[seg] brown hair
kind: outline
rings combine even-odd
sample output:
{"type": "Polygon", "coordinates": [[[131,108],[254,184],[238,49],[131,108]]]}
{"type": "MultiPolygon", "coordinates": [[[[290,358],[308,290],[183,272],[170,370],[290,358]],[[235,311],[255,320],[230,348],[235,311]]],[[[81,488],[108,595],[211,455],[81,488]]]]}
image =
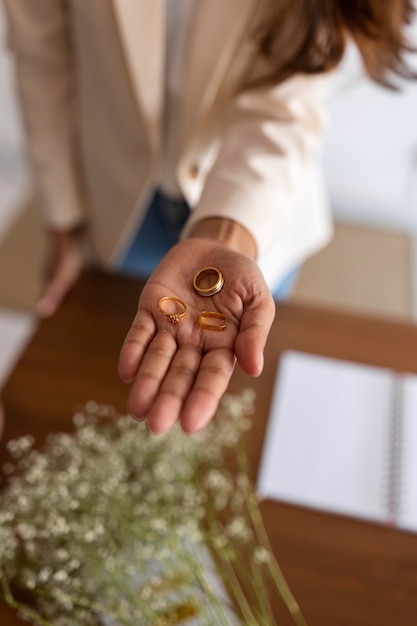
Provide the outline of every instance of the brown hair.
{"type": "Polygon", "coordinates": [[[361,55],[365,69],[371,79],[386,87],[395,88],[392,79],[394,75],[409,78],[417,78],[404,59],[405,52],[412,51],[406,37],[405,28],[411,21],[414,11],[412,0],[281,0],[272,2],[272,12],[267,21],[255,34],[259,52],[268,63],[270,70],[257,84],[270,84],[279,82],[296,73],[305,73],[310,74],[328,71],[336,67],[342,59],[348,39],[353,39],[361,55]]]}

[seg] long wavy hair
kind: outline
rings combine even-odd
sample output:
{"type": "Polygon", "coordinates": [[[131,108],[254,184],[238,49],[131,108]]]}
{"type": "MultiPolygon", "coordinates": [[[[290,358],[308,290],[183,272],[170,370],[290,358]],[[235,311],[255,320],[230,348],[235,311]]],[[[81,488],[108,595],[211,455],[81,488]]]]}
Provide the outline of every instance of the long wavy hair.
{"type": "Polygon", "coordinates": [[[412,50],[406,35],[406,27],[411,21],[415,11],[412,0],[276,0],[271,3],[271,13],[268,17],[268,21],[255,32],[259,53],[267,61],[270,72],[255,82],[266,85],[279,82],[296,73],[312,74],[328,71],[336,67],[342,59],[348,41],[353,39],[361,55],[365,69],[370,78],[385,87],[396,88],[392,80],[395,75],[407,78],[417,78],[417,74],[409,67],[405,59],[405,54],[412,50]]]}

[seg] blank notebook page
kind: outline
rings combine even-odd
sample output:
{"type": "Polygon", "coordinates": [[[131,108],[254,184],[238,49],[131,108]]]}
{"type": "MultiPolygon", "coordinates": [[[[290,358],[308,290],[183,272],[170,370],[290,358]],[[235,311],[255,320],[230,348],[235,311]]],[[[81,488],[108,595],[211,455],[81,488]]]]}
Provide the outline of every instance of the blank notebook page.
{"type": "Polygon", "coordinates": [[[264,497],[281,500],[348,515],[383,521],[389,521],[390,512],[387,503],[387,473],[390,444],[395,380],[390,370],[295,352],[287,352],[281,358],[276,380],[258,481],[258,490],[264,497]]]}
{"type": "Polygon", "coordinates": [[[401,447],[399,452],[400,462],[400,480],[399,491],[400,501],[397,521],[398,525],[404,528],[417,531],[417,376],[405,376],[403,387],[403,401],[402,405],[403,415],[403,426],[401,436],[401,447]]]}

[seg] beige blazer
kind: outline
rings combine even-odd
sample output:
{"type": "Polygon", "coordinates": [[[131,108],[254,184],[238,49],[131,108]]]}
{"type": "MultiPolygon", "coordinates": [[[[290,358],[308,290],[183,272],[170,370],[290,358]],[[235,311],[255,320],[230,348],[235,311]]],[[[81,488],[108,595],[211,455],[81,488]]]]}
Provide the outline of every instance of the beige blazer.
{"type": "MultiPolygon", "coordinates": [[[[62,230],[88,219],[96,254],[106,266],[114,266],[141,221],[151,193],[158,183],[163,105],[164,53],[164,0],[5,0],[9,24],[9,44],[14,56],[30,154],[47,224],[62,230]]],[[[248,71],[254,76],[265,70],[265,63],[257,57],[252,33],[256,23],[265,18],[270,0],[196,0],[195,24],[191,37],[180,121],[182,150],[176,166],[178,184],[193,210],[185,232],[197,221],[210,216],[223,216],[239,221],[255,236],[261,266],[271,284],[329,239],[331,228],[326,193],[316,169],[325,120],[324,105],[328,76],[296,76],[274,87],[235,92],[248,71]]]]}

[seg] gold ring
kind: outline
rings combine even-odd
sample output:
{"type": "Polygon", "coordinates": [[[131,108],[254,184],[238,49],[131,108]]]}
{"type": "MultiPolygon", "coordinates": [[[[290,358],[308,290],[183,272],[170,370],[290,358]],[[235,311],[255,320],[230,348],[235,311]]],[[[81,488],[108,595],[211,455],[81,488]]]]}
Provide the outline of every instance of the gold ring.
{"type": "Polygon", "coordinates": [[[224,279],[222,274],[220,270],[214,267],[210,267],[201,268],[195,275],[193,281],[193,286],[196,291],[202,296],[211,296],[219,292],[222,288],[224,283],[224,279]],[[214,273],[216,276],[216,282],[208,288],[203,288],[198,285],[198,281],[205,276],[214,273]]]}
{"type": "Polygon", "coordinates": [[[223,331],[226,327],[227,322],[227,318],[225,314],[204,310],[206,311],[202,311],[199,317],[199,326],[204,329],[212,330],[217,331],[223,331]],[[222,323],[216,324],[211,324],[203,321],[208,318],[214,318],[222,321],[222,323]]]}
{"type": "Polygon", "coordinates": [[[187,307],[184,301],[174,296],[165,296],[161,297],[158,303],[158,308],[161,313],[165,316],[169,318],[169,321],[173,324],[177,324],[181,318],[185,316],[187,309],[187,307]],[[169,301],[172,301],[183,308],[179,311],[176,310],[172,311],[167,311],[163,309],[162,304],[169,301]]]}

